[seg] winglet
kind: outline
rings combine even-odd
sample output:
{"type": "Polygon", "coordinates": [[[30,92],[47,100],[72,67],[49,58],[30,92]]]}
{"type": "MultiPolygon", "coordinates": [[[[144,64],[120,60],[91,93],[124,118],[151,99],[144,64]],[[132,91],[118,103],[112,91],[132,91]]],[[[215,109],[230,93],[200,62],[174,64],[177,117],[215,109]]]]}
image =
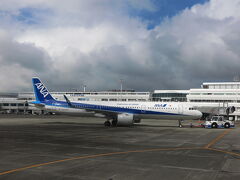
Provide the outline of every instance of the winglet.
{"type": "Polygon", "coordinates": [[[74,107],[72,103],[70,101],[66,96],[67,95],[63,95],[66,101],[70,107],[74,107]]]}

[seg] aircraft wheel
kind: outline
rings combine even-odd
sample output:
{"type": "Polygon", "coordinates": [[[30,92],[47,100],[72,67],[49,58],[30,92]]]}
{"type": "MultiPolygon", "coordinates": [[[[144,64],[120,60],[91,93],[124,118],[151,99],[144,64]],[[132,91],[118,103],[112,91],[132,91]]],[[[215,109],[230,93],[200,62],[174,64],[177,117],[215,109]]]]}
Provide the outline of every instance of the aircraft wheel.
{"type": "Polygon", "coordinates": [[[104,124],[105,127],[110,127],[111,126],[111,122],[109,121],[105,121],[104,124]]]}
{"type": "Polygon", "coordinates": [[[117,126],[117,120],[112,120],[112,126],[115,127],[117,126]]]}

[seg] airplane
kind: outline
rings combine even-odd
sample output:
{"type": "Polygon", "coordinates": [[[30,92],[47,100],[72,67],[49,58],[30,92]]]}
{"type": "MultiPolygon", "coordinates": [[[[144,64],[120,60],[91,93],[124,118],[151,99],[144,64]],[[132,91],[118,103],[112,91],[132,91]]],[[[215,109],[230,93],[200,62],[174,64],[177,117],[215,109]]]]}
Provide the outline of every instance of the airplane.
{"type": "Polygon", "coordinates": [[[70,101],[64,94],[65,101],[61,101],[54,99],[46,87],[39,78],[33,76],[32,80],[36,101],[30,102],[40,109],[45,110],[52,112],[60,112],[65,110],[70,112],[73,110],[78,112],[80,116],[84,116],[88,115],[107,119],[104,124],[106,126],[131,126],[135,123],[139,123],[143,119],[156,119],[175,120],[179,120],[179,125],[181,128],[181,121],[186,120],[201,119],[202,113],[186,103],[178,102],[166,102],[162,103],[158,102],[135,102],[117,101],[113,102],[91,101],[70,101]]]}

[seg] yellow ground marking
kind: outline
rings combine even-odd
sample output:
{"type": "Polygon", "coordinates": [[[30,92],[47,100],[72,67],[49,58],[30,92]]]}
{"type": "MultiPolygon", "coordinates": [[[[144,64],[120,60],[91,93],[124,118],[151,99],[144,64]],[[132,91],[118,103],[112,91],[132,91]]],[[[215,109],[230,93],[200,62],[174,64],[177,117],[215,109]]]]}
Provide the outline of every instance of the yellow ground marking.
{"type": "Polygon", "coordinates": [[[52,164],[56,164],[57,163],[69,161],[81,159],[86,159],[91,158],[102,157],[106,156],[117,155],[133,153],[153,152],[156,151],[167,151],[184,150],[201,149],[203,148],[201,147],[189,147],[183,148],[183,147],[181,148],[163,148],[155,149],[137,150],[132,151],[118,152],[107,153],[101,154],[91,155],[83,156],[79,156],[71,158],[68,158],[60,160],[52,161],[44,163],[41,163],[24,167],[10,170],[2,172],[0,172],[0,175],[10,174],[11,173],[26,170],[32,168],[41,167],[39,166],[44,166],[52,164]]]}
{"type": "Polygon", "coordinates": [[[223,150],[212,148],[204,148],[206,149],[214,151],[223,152],[221,153],[229,154],[237,156],[240,156],[240,154],[238,153],[231,152],[223,150]]]}
{"type": "Polygon", "coordinates": [[[221,134],[214,139],[203,148],[209,148],[215,144],[221,139],[228,133],[233,129],[229,129],[227,130],[226,130],[221,134]]]}
{"type": "Polygon", "coordinates": [[[224,132],[214,139],[203,148],[205,149],[215,151],[221,152],[227,154],[235,155],[236,156],[240,156],[240,154],[238,153],[236,153],[228,151],[218,149],[214,148],[211,148],[211,146],[213,146],[215,144],[227,134],[233,129],[227,129],[229,130],[225,130],[224,132]]]}
{"type": "Polygon", "coordinates": [[[58,163],[63,162],[81,159],[85,159],[92,158],[108,156],[125,154],[134,153],[152,152],[157,151],[167,151],[186,150],[200,149],[204,149],[221,152],[228,154],[239,156],[240,156],[240,154],[232,152],[230,152],[213,148],[209,148],[218,142],[221,139],[228,133],[229,133],[231,129],[227,129],[229,130],[225,130],[223,133],[218,136],[205,146],[203,147],[189,147],[183,148],[185,147],[177,148],[159,148],[153,149],[137,150],[121,152],[117,152],[98,154],[94,155],[80,156],[69,158],[64,159],[60,160],[52,161],[44,163],[41,163],[24,167],[10,170],[2,172],[0,172],[0,175],[10,174],[10,173],[22,171],[33,168],[49,165],[58,163]]]}

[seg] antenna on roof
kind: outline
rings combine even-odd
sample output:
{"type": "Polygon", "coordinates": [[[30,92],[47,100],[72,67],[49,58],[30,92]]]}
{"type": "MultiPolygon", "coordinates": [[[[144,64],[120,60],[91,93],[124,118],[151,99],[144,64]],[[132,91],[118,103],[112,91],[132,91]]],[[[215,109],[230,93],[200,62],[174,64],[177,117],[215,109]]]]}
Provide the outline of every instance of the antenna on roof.
{"type": "Polygon", "coordinates": [[[83,88],[83,92],[86,92],[86,87],[87,87],[84,83],[83,88]]]}
{"type": "Polygon", "coordinates": [[[234,76],[233,81],[236,82],[240,82],[240,76],[239,75],[235,75],[237,76],[234,76]]]}

